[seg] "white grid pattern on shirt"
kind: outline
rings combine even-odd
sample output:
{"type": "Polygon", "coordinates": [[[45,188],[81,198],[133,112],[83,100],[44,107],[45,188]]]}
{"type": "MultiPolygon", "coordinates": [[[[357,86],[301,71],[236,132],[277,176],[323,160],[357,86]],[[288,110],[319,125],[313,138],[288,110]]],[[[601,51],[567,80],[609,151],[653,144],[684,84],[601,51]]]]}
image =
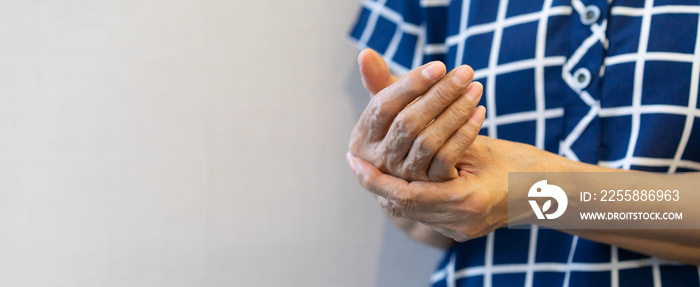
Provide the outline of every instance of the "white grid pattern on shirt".
{"type": "MultiPolygon", "coordinates": [[[[491,266],[489,272],[493,274],[525,273],[529,271],[538,272],[560,272],[568,274],[572,272],[588,271],[595,272],[617,270],[622,270],[646,267],[652,267],[655,265],[680,265],[679,263],[651,257],[640,259],[619,261],[615,262],[591,263],[572,262],[562,263],[553,262],[537,263],[531,266],[526,263],[518,264],[502,264],[491,266]]],[[[464,278],[476,276],[483,276],[486,271],[485,266],[473,266],[454,271],[453,280],[456,281],[464,278]]],[[[438,282],[446,278],[448,272],[441,270],[432,275],[430,279],[432,283],[438,282]]],[[[577,246],[574,241],[572,244],[572,250],[577,246]]],[[[565,277],[565,283],[568,283],[569,277],[565,277]]],[[[574,257],[570,256],[570,259],[574,257]]]]}
{"type": "Polygon", "coordinates": [[[487,127],[489,137],[498,138],[497,133],[497,127],[492,119],[496,117],[496,102],[495,98],[496,78],[496,68],[498,65],[498,57],[500,53],[501,42],[504,28],[503,24],[505,20],[506,12],[508,4],[508,0],[501,0],[499,3],[497,17],[494,28],[494,34],[492,42],[487,71],[486,100],[486,119],[488,122],[483,125],[487,127]]]}
{"type": "Polygon", "coordinates": [[[619,270],[617,267],[618,259],[618,247],[616,246],[611,246],[611,261],[612,265],[611,274],[611,287],[618,287],[619,285],[619,270]]]}
{"type": "MultiPolygon", "coordinates": [[[[680,144],[673,161],[662,159],[652,159],[634,156],[634,143],[631,139],[627,156],[623,159],[611,161],[600,161],[599,164],[616,168],[628,168],[632,165],[659,167],[661,162],[669,166],[669,172],[673,173],[679,168],[688,168],[697,169],[700,163],[681,159],[693,125],[693,120],[700,116],[700,111],[696,109],[700,66],[698,57],[693,54],[666,52],[646,52],[645,45],[638,52],[611,56],[604,58],[604,67],[633,62],[643,65],[646,61],[667,61],[693,63],[693,73],[689,105],[685,107],[670,105],[644,105],[621,107],[601,108],[595,100],[585,91],[580,91],[573,82],[571,70],[592,45],[598,42],[605,42],[605,30],[607,22],[591,25],[592,35],[567,59],[560,56],[542,57],[492,65],[475,71],[475,80],[517,71],[563,65],[563,78],[581,97],[591,108],[588,113],[560,144],[560,154],[575,160],[579,159],[570,147],[595,117],[612,117],[629,115],[633,117],[632,137],[638,135],[639,115],[653,113],[676,114],[686,116],[686,122],[680,144]]],[[[492,32],[512,26],[535,21],[553,16],[568,15],[574,10],[579,11],[582,4],[577,0],[572,1],[572,5],[578,9],[567,6],[546,7],[540,11],[505,18],[501,23],[495,22],[466,27],[468,7],[462,9],[459,34],[448,37],[445,44],[425,44],[425,27],[405,22],[400,14],[384,6],[386,0],[364,1],[363,6],[372,12],[361,38],[355,44],[360,48],[367,48],[366,44],[375,26],[377,17],[381,16],[397,25],[397,33],[393,36],[388,49],[383,55],[391,69],[399,74],[405,74],[409,70],[391,59],[402,34],[410,34],[418,37],[417,50],[422,53],[415,53],[412,69],[420,65],[423,55],[440,54],[445,53],[450,46],[458,46],[457,61],[462,57],[464,40],[468,37],[484,33],[492,32]]],[[[491,106],[483,125],[489,128],[489,136],[498,136],[496,131],[497,126],[535,120],[537,122],[536,146],[541,148],[540,143],[544,137],[542,121],[563,116],[563,108],[552,108],[541,111],[544,103],[542,96],[536,94],[536,102],[537,110],[520,112],[503,115],[495,115],[495,107],[487,102],[487,106],[491,106]]],[[[644,8],[615,6],[611,10],[611,16],[643,17],[662,14],[700,14],[700,6],[676,5],[653,6],[652,0],[644,8]]],[[[450,1],[444,0],[421,0],[423,7],[448,6],[450,1]]],[[[648,26],[650,21],[646,21],[641,36],[645,35],[644,43],[648,42],[648,26]]],[[[641,89],[635,95],[635,104],[641,99],[641,89]]],[[[642,79],[635,80],[635,86],[641,85],[642,79]]],[[[696,55],[699,49],[700,41],[696,41],[696,55]]],[[[487,86],[487,101],[490,93],[487,86]]],[[[635,79],[639,78],[636,70],[635,79]]]]}
{"type": "Polygon", "coordinates": [[[644,73],[644,68],[646,62],[644,58],[647,50],[651,25],[651,10],[654,0],[645,1],[644,10],[642,16],[642,26],[640,34],[639,45],[637,52],[639,56],[636,60],[634,78],[632,106],[633,110],[632,115],[632,130],[626,155],[622,167],[624,169],[630,169],[631,165],[630,160],[633,157],[640,130],[641,120],[639,109],[642,105],[642,93],[644,73]]]}
{"type": "MultiPolygon", "coordinates": [[[[694,122],[695,116],[690,113],[688,113],[679,146],[674,156],[673,162],[670,166],[668,173],[674,173],[679,165],[683,154],[687,145],[694,122]]],[[[698,87],[700,80],[700,57],[696,56],[692,58],[692,64],[691,79],[696,79],[691,82],[688,109],[693,109],[697,106],[698,94],[698,87]]],[[[694,50],[695,55],[700,55],[700,20],[699,18],[696,36],[696,43],[694,50]]],[[[695,9],[698,13],[700,18],[700,9],[695,9]]]]}
{"type": "MultiPolygon", "coordinates": [[[[573,260],[578,241],[579,237],[575,235],[572,238],[571,246],[568,257],[567,258],[567,269],[565,272],[565,276],[563,286],[569,286],[570,278],[572,269],[569,267],[573,264],[573,260]]],[[[615,266],[617,266],[616,263],[615,266]]]]}
{"type": "MultiPolygon", "coordinates": [[[[465,1],[461,11],[460,26],[459,34],[448,37],[445,44],[424,44],[425,34],[424,28],[404,21],[403,16],[384,5],[387,0],[380,0],[376,2],[366,0],[362,5],[371,11],[368,22],[360,39],[355,44],[361,49],[367,48],[367,42],[376,24],[377,18],[381,16],[397,25],[397,31],[390,42],[389,47],[382,55],[391,69],[399,74],[406,74],[409,70],[392,60],[394,53],[402,34],[410,34],[418,37],[423,49],[416,50],[426,55],[445,53],[449,46],[457,46],[456,66],[462,62],[461,58],[464,52],[464,40],[468,37],[489,32],[500,33],[506,28],[555,16],[568,15],[572,13],[572,8],[568,6],[549,7],[541,12],[536,12],[505,18],[505,11],[507,3],[501,4],[503,9],[499,9],[500,22],[477,25],[467,28],[469,1],[465,1]]],[[[552,66],[561,66],[567,59],[562,56],[556,56],[544,57],[544,47],[542,42],[541,57],[501,64],[497,63],[500,41],[500,37],[494,35],[493,46],[498,48],[492,49],[488,67],[474,71],[474,80],[487,79],[487,116],[483,124],[484,127],[489,127],[488,132],[490,137],[497,137],[497,126],[502,125],[535,120],[538,126],[537,133],[538,142],[537,147],[544,148],[544,120],[563,116],[563,108],[544,109],[544,90],[537,96],[536,103],[539,109],[535,111],[528,111],[496,116],[495,93],[495,76],[502,74],[529,69],[543,69],[552,66]]],[[[449,1],[424,0],[420,3],[425,7],[444,6],[449,5],[449,1]]],[[[412,68],[416,68],[421,63],[414,61],[412,68]]],[[[542,37],[546,39],[546,26],[542,37]]],[[[544,75],[541,80],[544,87],[544,75]]]]}
{"type": "MultiPolygon", "coordinates": [[[[545,137],[545,118],[544,116],[546,107],[545,103],[544,70],[544,65],[535,65],[535,85],[536,109],[538,116],[536,123],[536,148],[545,149],[544,145],[545,137]]],[[[545,0],[538,24],[536,43],[535,59],[537,63],[542,63],[545,58],[545,49],[547,32],[548,16],[553,4],[553,0],[545,0]]]]}
{"type": "Polygon", "coordinates": [[[537,237],[539,229],[537,225],[530,225],[530,239],[528,249],[527,262],[528,268],[526,273],[525,282],[525,287],[532,287],[534,279],[534,269],[532,268],[535,264],[536,253],[537,249],[537,237]]]}
{"type": "MultiPolygon", "coordinates": [[[[417,47],[421,47],[425,37],[425,28],[405,22],[403,16],[385,6],[386,0],[378,0],[377,2],[369,1],[364,1],[362,6],[371,11],[364,30],[360,38],[356,41],[349,39],[360,49],[368,48],[367,44],[375,28],[377,22],[380,16],[392,22],[397,26],[397,30],[392,39],[389,45],[397,47],[404,33],[411,35],[418,36],[417,47]]],[[[385,51],[382,55],[391,70],[401,75],[405,74],[410,70],[392,60],[396,49],[394,48],[389,56],[385,51]]],[[[417,67],[422,59],[422,53],[415,53],[413,64],[413,68],[417,67]]]]}
{"type": "MultiPolygon", "coordinates": [[[[653,6],[653,0],[646,0],[644,8],[628,7],[613,7],[610,12],[611,16],[643,17],[638,52],[605,57],[603,67],[635,62],[633,105],[624,107],[601,108],[599,103],[588,92],[576,86],[571,71],[592,46],[600,42],[607,48],[605,33],[607,26],[606,20],[591,25],[591,34],[574,52],[571,57],[553,56],[545,57],[544,48],[546,37],[546,21],[550,16],[569,15],[575,10],[581,15],[585,7],[579,0],[572,0],[572,6],[551,6],[553,1],[547,0],[541,11],[506,18],[507,0],[500,0],[496,22],[467,27],[469,1],[463,1],[459,34],[448,36],[444,44],[425,44],[425,27],[405,22],[402,16],[384,5],[387,0],[367,1],[362,5],[372,12],[361,38],[355,44],[360,48],[366,48],[378,16],[381,16],[397,25],[397,31],[390,42],[389,47],[382,55],[391,69],[398,74],[405,74],[409,70],[392,60],[403,34],[417,35],[418,41],[412,69],[418,67],[424,55],[445,54],[452,45],[457,47],[455,66],[461,64],[464,51],[464,44],[467,37],[490,32],[494,33],[488,67],[475,71],[474,80],[487,79],[487,118],[482,125],[488,129],[489,136],[497,137],[497,126],[536,120],[536,147],[544,148],[545,120],[564,116],[563,108],[545,109],[544,94],[544,67],[562,66],[562,78],[581,98],[591,109],[560,144],[560,154],[575,160],[579,159],[570,148],[592,120],[596,117],[632,116],[632,132],[626,156],[614,161],[600,161],[599,165],[628,169],[632,166],[668,167],[671,174],[678,168],[700,169],[700,163],[681,159],[691,131],[694,119],[700,117],[700,110],[696,109],[700,68],[700,31],[700,20],[696,39],[695,54],[688,54],[665,52],[647,52],[652,15],[681,13],[686,14],[700,14],[700,7],[679,5],[653,6]],[[641,105],[644,64],[648,61],[667,61],[692,63],[692,75],[689,103],[687,107],[668,105],[641,105]],[[686,120],[681,142],[673,159],[639,157],[633,155],[639,130],[641,115],[651,113],[685,115],[686,120]],[[535,69],[536,110],[496,116],[495,93],[495,76],[527,69],[535,69]],[[503,29],[511,26],[539,21],[535,58],[499,64],[498,57],[503,29]]],[[[531,286],[533,272],[565,272],[564,287],[569,285],[571,271],[611,271],[611,286],[619,286],[619,270],[644,267],[651,267],[655,286],[661,286],[660,265],[675,265],[679,263],[652,258],[618,261],[618,248],[612,245],[610,262],[600,263],[588,263],[572,262],[579,238],[574,235],[567,263],[534,263],[536,251],[536,235],[537,227],[533,225],[527,264],[493,264],[494,232],[486,236],[485,266],[474,266],[455,271],[455,254],[451,255],[448,264],[430,277],[433,283],[447,279],[447,286],[455,286],[456,280],[473,276],[484,276],[484,286],[491,286],[491,274],[526,273],[526,286],[531,286]]],[[[451,0],[420,0],[422,7],[448,6],[451,0]]]]}

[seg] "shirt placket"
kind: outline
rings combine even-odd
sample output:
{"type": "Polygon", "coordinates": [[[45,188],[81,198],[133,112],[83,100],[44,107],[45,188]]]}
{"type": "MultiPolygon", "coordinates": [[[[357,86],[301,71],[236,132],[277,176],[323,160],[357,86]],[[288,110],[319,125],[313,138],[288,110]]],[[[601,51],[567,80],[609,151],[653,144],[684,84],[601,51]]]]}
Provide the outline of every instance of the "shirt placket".
{"type": "Polygon", "coordinates": [[[573,9],[571,20],[571,52],[562,70],[562,78],[570,89],[565,101],[564,112],[564,118],[566,133],[560,144],[560,154],[572,159],[595,164],[598,158],[598,148],[600,140],[599,123],[597,115],[600,110],[600,94],[602,83],[601,79],[604,74],[604,61],[608,44],[606,33],[610,3],[605,0],[573,0],[571,4],[573,9]]]}

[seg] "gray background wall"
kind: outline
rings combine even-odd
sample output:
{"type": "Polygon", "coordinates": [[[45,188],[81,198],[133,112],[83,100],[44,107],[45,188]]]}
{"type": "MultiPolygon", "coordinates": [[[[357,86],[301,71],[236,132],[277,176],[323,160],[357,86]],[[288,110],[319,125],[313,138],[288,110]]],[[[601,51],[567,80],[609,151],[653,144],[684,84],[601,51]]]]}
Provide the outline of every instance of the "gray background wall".
{"type": "Polygon", "coordinates": [[[385,220],[372,198],[362,191],[343,161],[349,133],[368,98],[362,89],[356,67],[357,50],[344,39],[359,6],[356,1],[317,1],[123,0],[24,0],[0,2],[0,286],[425,286],[440,252],[409,241],[385,220]]]}

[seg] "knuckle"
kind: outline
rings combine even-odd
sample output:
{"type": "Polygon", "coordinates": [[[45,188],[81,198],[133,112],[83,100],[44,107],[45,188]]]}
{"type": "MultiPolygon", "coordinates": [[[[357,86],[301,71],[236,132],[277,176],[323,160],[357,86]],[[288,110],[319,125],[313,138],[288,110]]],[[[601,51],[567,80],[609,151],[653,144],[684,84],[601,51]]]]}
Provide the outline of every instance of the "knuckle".
{"type": "Polygon", "coordinates": [[[388,165],[386,160],[382,157],[371,161],[369,161],[373,166],[379,170],[384,173],[391,171],[390,165],[388,165]]]}
{"type": "Polygon", "coordinates": [[[471,113],[474,105],[468,102],[469,101],[467,97],[463,97],[455,103],[449,110],[455,116],[460,119],[466,119],[471,113]]]}
{"type": "Polygon", "coordinates": [[[451,85],[447,84],[438,84],[433,87],[432,92],[432,96],[436,102],[440,104],[445,105],[451,102],[455,98],[457,93],[457,89],[451,85]]]}
{"type": "Polygon", "coordinates": [[[388,163],[388,158],[387,147],[382,145],[378,145],[368,149],[367,156],[366,160],[379,170],[385,173],[390,170],[390,166],[388,163]]]}
{"type": "Polygon", "coordinates": [[[448,152],[438,152],[434,157],[434,161],[443,166],[450,165],[454,162],[456,162],[456,156],[448,152]]]}
{"type": "Polygon", "coordinates": [[[375,150],[375,153],[378,153],[376,160],[372,162],[375,167],[381,171],[385,173],[390,174],[394,176],[401,177],[401,173],[402,169],[400,164],[401,158],[398,154],[398,147],[393,144],[387,144],[375,150]]]}
{"type": "Polygon", "coordinates": [[[374,175],[370,173],[360,173],[360,176],[358,176],[358,179],[362,187],[366,190],[372,193],[377,193],[378,188],[377,179],[376,175],[374,175]]]}
{"type": "Polygon", "coordinates": [[[360,173],[360,175],[358,177],[358,181],[363,188],[367,190],[370,190],[372,187],[372,180],[368,174],[366,173],[360,173]]]}
{"type": "Polygon", "coordinates": [[[405,80],[398,82],[400,83],[397,88],[399,88],[403,94],[413,95],[417,95],[422,94],[425,90],[426,83],[424,83],[422,76],[417,73],[405,78],[405,80]]]}
{"type": "Polygon", "coordinates": [[[435,154],[440,144],[439,140],[433,135],[429,133],[425,133],[416,139],[417,151],[417,155],[418,157],[435,154]]]}
{"type": "Polygon", "coordinates": [[[417,128],[416,120],[414,118],[410,117],[400,114],[394,121],[393,126],[394,124],[394,131],[397,138],[394,140],[400,140],[404,137],[406,137],[414,133],[417,128]]]}
{"type": "Polygon", "coordinates": [[[453,178],[451,171],[455,169],[455,163],[457,162],[457,158],[449,155],[445,153],[437,153],[433,158],[431,165],[431,167],[428,172],[428,177],[433,181],[447,181],[453,178]]]}
{"type": "Polygon", "coordinates": [[[376,98],[372,99],[372,102],[368,107],[366,112],[370,121],[374,120],[374,119],[380,115],[381,115],[382,109],[382,105],[381,101],[376,98]]]}
{"type": "Polygon", "coordinates": [[[440,117],[444,117],[446,118],[451,122],[457,122],[461,123],[465,121],[469,114],[470,114],[468,108],[459,103],[456,103],[452,105],[441,114],[440,113],[440,117]]]}
{"type": "Polygon", "coordinates": [[[372,126],[372,123],[380,122],[386,119],[389,108],[389,105],[383,98],[375,97],[372,102],[369,106],[367,111],[369,124],[372,126]]]}
{"type": "Polygon", "coordinates": [[[425,176],[425,171],[421,171],[421,159],[414,157],[409,157],[404,163],[401,169],[401,177],[405,179],[410,182],[411,181],[422,180],[425,176]]]}

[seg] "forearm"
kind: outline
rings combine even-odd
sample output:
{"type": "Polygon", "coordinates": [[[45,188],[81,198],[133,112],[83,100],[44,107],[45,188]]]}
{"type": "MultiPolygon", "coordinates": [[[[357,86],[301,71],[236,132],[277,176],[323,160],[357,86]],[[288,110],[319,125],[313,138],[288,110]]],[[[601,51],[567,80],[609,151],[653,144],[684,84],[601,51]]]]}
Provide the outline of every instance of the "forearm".
{"type": "MultiPolygon", "coordinates": [[[[691,264],[700,264],[700,230],[696,229],[580,229],[578,230],[560,230],[567,233],[574,234],[593,241],[615,245],[644,254],[656,256],[664,259],[691,264]]],[[[633,188],[648,186],[654,184],[658,184],[677,187],[685,191],[682,200],[672,203],[673,207],[684,211],[684,215],[691,220],[698,218],[697,204],[700,200],[695,187],[700,184],[700,173],[666,174],[643,172],[634,172],[639,174],[629,186],[633,188]]],[[[631,172],[623,170],[615,169],[572,161],[552,154],[547,164],[554,165],[555,170],[569,172],[631,172]]],[[[597,183],[589,181],[576,182],[582,191],[597,183]]],[[[592,201],[585,204],[600,205],[608,204],[600,201],[592,201]]]]}

